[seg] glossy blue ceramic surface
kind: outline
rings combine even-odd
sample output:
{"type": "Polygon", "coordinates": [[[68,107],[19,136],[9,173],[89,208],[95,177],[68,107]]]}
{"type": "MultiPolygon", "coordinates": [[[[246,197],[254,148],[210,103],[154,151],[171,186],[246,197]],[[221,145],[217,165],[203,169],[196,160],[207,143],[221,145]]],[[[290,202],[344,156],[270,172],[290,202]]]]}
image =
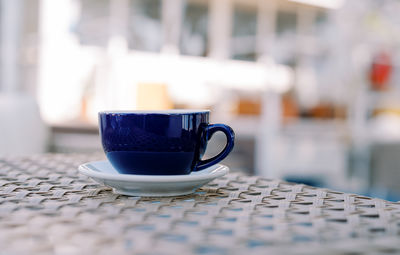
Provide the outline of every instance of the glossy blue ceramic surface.
{"type": "Polygon", "coordinates": [[[150,112],[139,111],[127,112],[99,112],[99,125],[102,145],[108,159],[111,163],[120,173],[129,174],[164,175],[175,175],[188,174],[192,171],[200,170],[213,165],[219,162],[227,156],[233,148],[234,144],[234,132],[229,126],[222,124],[209,125],[209,111],[185,111],[174,110],[170,111],[150,112]],[[206,160],[201,160],[207,146],[207,142],[216,131],[223,131],[227,138],[227,143],[223,151],[213,158],[206,160]]]}

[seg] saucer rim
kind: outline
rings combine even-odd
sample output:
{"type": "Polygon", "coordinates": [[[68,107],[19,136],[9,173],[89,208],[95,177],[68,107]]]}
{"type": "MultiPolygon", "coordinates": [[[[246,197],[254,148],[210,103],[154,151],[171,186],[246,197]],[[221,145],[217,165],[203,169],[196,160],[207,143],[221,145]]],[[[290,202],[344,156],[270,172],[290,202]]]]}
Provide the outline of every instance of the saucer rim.
{"type": "Polygon", "coordinates": [[[118,173],[114,174],[98,172],[88,167],[89,164],[104,162],[108,164],[113,168],[110,162],[106,160],[101,160],[99,161],[93,161],[84,163],[79,166],[78,169],[80,173],[89,177],[102,179],[105,180],[123,181],[144,182],[182,182],[189,182],[205,180],[213,178],[214,179],[226,175],[230,170],[228,166],[221,164],[217,164],[205,169],[196,172],[205,172],[212,167],[216,168],[206,174],[170,175],[145,175],[123,174],[118,173]]]}

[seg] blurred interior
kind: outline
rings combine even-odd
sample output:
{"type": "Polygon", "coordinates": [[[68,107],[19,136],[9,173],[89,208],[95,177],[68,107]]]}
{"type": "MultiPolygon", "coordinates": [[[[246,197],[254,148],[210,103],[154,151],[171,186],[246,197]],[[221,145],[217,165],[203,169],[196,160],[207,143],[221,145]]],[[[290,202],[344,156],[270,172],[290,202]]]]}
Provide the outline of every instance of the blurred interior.
{"type": "MultiPolygon", "coordinates": [[[[97,129],[97,112],[101,110],[199,108],[211,109],[211,123],[226,123],[235,130],[237,139],[234,151],[224,162],[234,171],[297,182],[400,201],[400,72],[397,65],[400,59],[400,2],[396,0],[319,0],[46,0],[0,0],[0,156],[21,155],[49,152],[91,152],[102,151],[97,129]]],[[[215,135],[206,154],[214,155],[223,147],[224,135],[215,135]]]]}

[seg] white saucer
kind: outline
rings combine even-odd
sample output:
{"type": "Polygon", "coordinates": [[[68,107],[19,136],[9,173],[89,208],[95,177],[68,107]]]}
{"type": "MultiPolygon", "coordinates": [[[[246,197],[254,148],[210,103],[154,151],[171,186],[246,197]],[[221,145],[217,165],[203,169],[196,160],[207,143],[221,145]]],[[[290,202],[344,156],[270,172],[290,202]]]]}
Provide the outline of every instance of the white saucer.
{"type": "Polygon", "coordinates": [[[138,175],[122,174],[118,173],[108,161],[96,161],[86,163],[79,166],[80,173],[90,177],[99,183],[112,187],[115,193],[117,193],[132,196],[158,196],[176,196],[190,194],[194,192],[200,187],[216,178],[223,176],[229,172],[229,167],[219,164],[210,167],[200,171],[190,173],[189,175],[138,175]]]}

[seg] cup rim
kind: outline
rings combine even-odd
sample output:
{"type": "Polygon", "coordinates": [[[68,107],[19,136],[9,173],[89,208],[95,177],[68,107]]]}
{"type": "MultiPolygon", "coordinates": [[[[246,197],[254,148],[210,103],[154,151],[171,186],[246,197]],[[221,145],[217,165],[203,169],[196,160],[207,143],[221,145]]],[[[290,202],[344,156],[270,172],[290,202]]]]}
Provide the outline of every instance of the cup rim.
{"type": "Polygon", "coordinates": [[[153,114],[162,115],[175,115],[188,114],[209,113],[210,111],[211,110],[193,109],[172,109],[170,110],[117,110],[103,111],[99,111],[99,115],[107,114],[122,115],[130,114],[141,115],[153,114]]]}

